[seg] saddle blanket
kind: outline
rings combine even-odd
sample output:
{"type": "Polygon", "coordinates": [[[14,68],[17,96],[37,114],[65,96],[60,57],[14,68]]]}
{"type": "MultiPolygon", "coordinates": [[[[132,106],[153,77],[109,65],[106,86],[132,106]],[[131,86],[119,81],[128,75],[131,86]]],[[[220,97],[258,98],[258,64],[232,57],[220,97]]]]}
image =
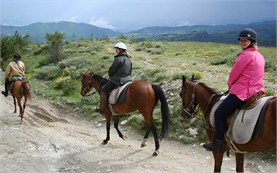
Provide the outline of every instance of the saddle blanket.
{"type": "MultiPolygon", "coordinates": [[[[268,99],[270,99],[273,97],[263,97],[258,100],[256,106],[250,109],[247,109],[237,110],[232,118],[232,120],[229,128],[227,134],[227,138],[232,140],[234,142],[240,144],[244,144],[250,141],[251,138],[256,124],[260,114],[261,110],[268,99]]],[[[212,109],[210,119],[211,124],[214,128],[215,124],[214,113],[217,108],[224,99],[227,96],[223,96],[215,105],[212,109]]]]}
{"type": "Polygon", "coordinates": [[[109,97],[109,104],[116,104],[119,97],[121,93],[126,87],[132,83],[133,82],[129,82],[113,90],[112,91],[109,97]]]}

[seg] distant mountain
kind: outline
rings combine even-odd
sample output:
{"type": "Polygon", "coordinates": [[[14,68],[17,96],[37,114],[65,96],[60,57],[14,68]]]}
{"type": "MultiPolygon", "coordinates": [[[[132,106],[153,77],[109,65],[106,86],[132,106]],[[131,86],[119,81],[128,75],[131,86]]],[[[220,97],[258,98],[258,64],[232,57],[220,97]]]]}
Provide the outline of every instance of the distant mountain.
{"type": "Polygon", "coordinates": [[[47,33],[53,33],[57,31],[65,34],[67,40],[73,40],[83,38],[96,38],[104,36],[111,37],[117,36],[121,34],[129,38],[135,39],[138,41],[150,40],[159,41],[191,41],[208,42],[229,43],[236,44],[237,42],[236,36],[237,36],[242,28],[250,27],[257,31],[258,35],[258,41],[259,45],[266,46],[276,46],[276,21],[268,21],[246,24],[239,24],[217,25],[214,26],[210,25],[201,25],[185,26],[175,27],[159,26],[147,27],[139,30],[126,33],[122,33],[113,31],[109,29],[101,28],[92,25],[81,23],[66,22],[36,23],[26,26],[21,27],[11,26],[6,26],[0,25],[0,37],[4,35],[13,35],[17,31],[20,35],[30,34],[30,41],[35,43],[42,42],[46,42],[45,35],[47,33]]]}
{"type": "Polygon", "coordinates": [[[248,27],[254,29],[258,34],[258,43],[263,46],[276,46],[276,21],[263,21],[265,22],[260,22],[248,24],[239,24],[217,25],[213,26],[209,25],[195,25],[191,26],[169,27],[163,27],[159,26],[153,27],[148,27],[138,30],[123,34],[129,38],[135,39],[139,41],[147,40],[166,41],[193,41],[208,42],[231,43],[237,43],[236,37],[239,33],[241,29],[248,27]]]}
{"type": "Polygon", "coordinates": [[[0,25],[0,30],[1,34],[0,36],[7,35],[13,35],[16,31],[20,34],[22,35],[29,34],[30,36],[30,41],[35,42],[33,43],[44,42],[46,41],[45,37],[46,33],[50,33],[51,34],[57,31],[61,33],[64,33],[66,37],[66,40],[71,40],[83,38],[96,38],[104,36],[111,37],[121,34],[118,32],[116,32],[109,29],[101,28],[89,24],[68,22],[62,21],[63,22],[59,22],[41,23],[42,22],[32,24],[27,26],[18,27],[14,26],[6,26],[0,25]]]}

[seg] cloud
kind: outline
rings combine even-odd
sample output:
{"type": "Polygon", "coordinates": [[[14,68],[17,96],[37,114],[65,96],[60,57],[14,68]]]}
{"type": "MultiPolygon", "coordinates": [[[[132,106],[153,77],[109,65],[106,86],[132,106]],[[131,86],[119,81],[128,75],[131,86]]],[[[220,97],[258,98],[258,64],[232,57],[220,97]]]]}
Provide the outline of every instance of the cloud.
{"type": "Polygon", "coordinates": [[[74,16],[70,18],[69,21],[72,22],[76,22],[76,16],[75,18],[74,16]]]}
{"type": "Polygon", "coordinates": [[[99,18],[94,18],[94,17],[90,20],[89,24],[93,25],[98,27],[105,28],[113,30],[116,30],[116,27],[112,26],[108,21],[104,20],[104,19],[103,17],[99,18]]]}

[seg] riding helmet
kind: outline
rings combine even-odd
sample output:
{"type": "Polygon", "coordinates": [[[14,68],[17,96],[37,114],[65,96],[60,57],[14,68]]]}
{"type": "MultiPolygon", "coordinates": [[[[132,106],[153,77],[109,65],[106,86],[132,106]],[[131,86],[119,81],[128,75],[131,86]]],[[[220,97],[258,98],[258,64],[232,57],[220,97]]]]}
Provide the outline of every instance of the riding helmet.
{"type": "Polygon", "coordinates": [[[119,42],[117,43],[116,43],[114,47],[117,48],[126,50],[126,46],[123,42],[119,42]]]}
{"type": "Polygon", "coordinates": [[[246,28],[242,30],[241,31],[238,37],[236,38],[239,40],[242,38],[246,38],[255,42],[256,42],[257,38],[257,34],[253,29],[249,28],[246,28]]]}

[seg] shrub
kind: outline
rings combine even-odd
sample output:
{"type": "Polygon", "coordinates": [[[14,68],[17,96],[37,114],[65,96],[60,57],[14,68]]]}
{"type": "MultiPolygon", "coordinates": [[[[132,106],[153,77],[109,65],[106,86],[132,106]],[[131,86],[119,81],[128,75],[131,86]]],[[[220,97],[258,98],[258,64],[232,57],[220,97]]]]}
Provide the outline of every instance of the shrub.
{"type": "Polygon", "coordinates": [[[37,69],[35,76],[37,79],[50,80],[55,78],[59,76],[60,76],[61,72],[61,71],[60,67],[56,66],[44,66],[39,69],[37,69]]]}

